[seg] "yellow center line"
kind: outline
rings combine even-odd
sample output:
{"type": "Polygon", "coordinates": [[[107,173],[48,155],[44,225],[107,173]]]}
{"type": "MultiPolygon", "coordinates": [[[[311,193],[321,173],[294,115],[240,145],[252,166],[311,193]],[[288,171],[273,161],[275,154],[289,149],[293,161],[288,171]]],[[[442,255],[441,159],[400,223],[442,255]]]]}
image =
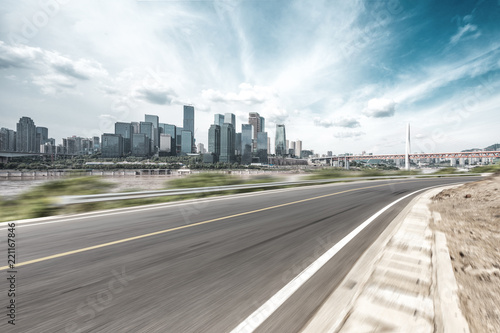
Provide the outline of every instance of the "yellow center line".
{"type": "MultiPolygon", "coordinates": [[[[323,198],[354,191],[391,185],[414,182],[414,181],[391,183],[371,186],[347,190],[314,197],[291,202],[277,205],[254,210],[227,216],[212,219],[191,224],[167,229],[145,234],[123,239],[101,244],[57,254],[44,257],[23,262],[16,264],[15,267],[18,267],[45,261],[70,255],[84,252],[114,245],[140,239],[167,233],[192,227],[232,218],[251,214],[264,211],[295,204],[323,198]]],[[[9,269],[9,265],[0,267],[0,271],[9,269]]]]}

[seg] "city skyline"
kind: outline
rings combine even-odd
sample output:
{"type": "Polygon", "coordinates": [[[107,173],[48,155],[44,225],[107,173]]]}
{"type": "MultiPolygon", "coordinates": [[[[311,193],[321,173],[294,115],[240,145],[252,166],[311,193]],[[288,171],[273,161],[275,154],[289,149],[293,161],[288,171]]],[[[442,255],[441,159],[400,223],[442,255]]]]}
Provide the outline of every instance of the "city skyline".
{"type": "Polygon", "coordinates": [[[496,1],[470,2],[353,1],[344,3],[316,2],[312,6],[299,1],[245,2],[173,2],[169,1],[85,3],[54,1],[57,6],[44,7],[37,1],[3,3],[0,7],[0,94],[1,126],[11,128],[23,116],[32,117],[37,125],[50,128],[50,136],[58,139],[75,135],[89,138],[104,133],[113,133],[114,123],[140,119],[146,114],[158,115],[165,123],[182,125],[182,104],[193,104],[197,112],[194,136],[207,147],[208,129],[214,114],[235,113],[238,125],[246,123],[250,111],[265,116],[270,139],[275,138],[275,125],[285,123],[292,140],[301,139],[305,147],[321,154],[331,150],[335,153],[369,151],[376,153],[403,153],[405,124],[412,122],[412,150],[432,152],[450,151],[487,146],[498,141],[500,70],[500,43],[496,40],[500,27],[497,22],[500,6],[496,1]],[[34,22],[33,17],[47,16],[47,22],[34,22]],[[111,20],[115,29],[108,28],[111,20]]]}

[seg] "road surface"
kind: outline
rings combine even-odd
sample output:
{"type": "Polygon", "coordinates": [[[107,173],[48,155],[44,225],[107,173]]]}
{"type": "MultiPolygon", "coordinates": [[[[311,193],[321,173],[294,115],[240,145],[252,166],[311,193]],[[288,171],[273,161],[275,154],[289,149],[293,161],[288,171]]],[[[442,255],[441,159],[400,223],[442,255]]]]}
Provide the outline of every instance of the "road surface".
{"type": "MultiPolygon", "coordinates": [[[[392,202],[417,190],[443,184],[472,181],[479,178],[453,177],[355,182],[269,191],[208,200],[203,202],[168,204],[151,207],[143,206],[110,213],[97,212],[82,216],[69,216],[41,222],[16,225],[15,326],[8,324],[10,275],[7,271],[7,244],[8,231],[5,226],[0,227],[1,242],[4,253],[1,271],[1,304],[4,314],[0,323],[0,332],[230,332],[325,252],[378,211],[392,202]]],[[[256,332],[299,332],[329,294],[333,291],[360,256],[414,196],[410,196],[390,208],[371,223],[309,279],[275,311],[267,314],[256,332]]]]}

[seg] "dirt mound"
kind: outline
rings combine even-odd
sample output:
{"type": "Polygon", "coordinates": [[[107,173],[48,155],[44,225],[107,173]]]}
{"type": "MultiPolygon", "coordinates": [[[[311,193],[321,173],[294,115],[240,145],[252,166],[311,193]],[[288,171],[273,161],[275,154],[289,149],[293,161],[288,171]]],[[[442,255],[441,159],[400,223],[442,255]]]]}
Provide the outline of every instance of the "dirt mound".
{"type": "Polygon", "coordinates": [[[441,214],[442,222],[432,224],[434,228],[445,233],[447,238],[452,263],[459,288],[459,296],[463,313],[468,321],[472,332],[500,332],[500,174],[495,174],[481,181],[466,184],[457,188],[445,190],[433,197],[433,203],[431,209],[441,214]]]}

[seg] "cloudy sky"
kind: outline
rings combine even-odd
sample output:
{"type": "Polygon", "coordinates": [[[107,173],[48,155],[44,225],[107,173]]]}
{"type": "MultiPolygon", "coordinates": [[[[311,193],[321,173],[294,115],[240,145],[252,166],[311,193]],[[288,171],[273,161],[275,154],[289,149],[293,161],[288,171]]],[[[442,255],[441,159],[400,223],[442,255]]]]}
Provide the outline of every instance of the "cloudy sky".
{"type": "Polygon", "coordinates": [[[207,144],[207,132],[215,113],[234,112],[237,116],[237,129],[248,120],[248,112],[258,112],[266,118],[267,131],[273,139],[276,123],[285,123],[288,140],[303,140],[303,147],[322,154],[331,149],[335,154],[347,152],[399,153],[404,151],[405,123],[412,123],[412,151],[440,152],[487,146],[500,141],[500,0],[463,1],[399,0],[382,1],[278,0],[133,1],[129,0],[100,1],[54,0],[29,1],[3,0],[0,5],[0,126],[14,129],[21,116],[30,116],[38,126],[48,127],[50,136],[60,143],[61,138],[74,135],[87,137],[113,131],[115,121],[142,121],[145,113],[159,115],[160,121],[182,126],[182,104],[194,104],[196,111],[196,141],[207,144]]]}

